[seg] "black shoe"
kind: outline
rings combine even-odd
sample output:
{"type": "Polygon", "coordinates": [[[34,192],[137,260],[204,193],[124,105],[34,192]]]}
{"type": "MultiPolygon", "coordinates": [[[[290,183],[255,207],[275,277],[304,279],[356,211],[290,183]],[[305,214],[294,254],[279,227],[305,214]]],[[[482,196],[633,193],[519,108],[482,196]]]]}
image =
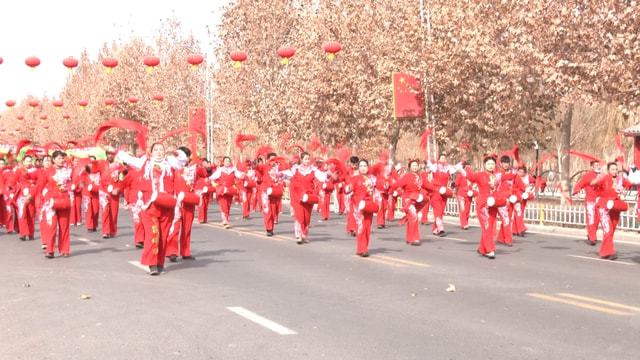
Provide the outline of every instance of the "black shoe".
{"type": "Polygon", "coordinates": [[[52,253],[46,253],[45,258],[49,259],[53,259],[54,258],[54,254],[52,253]]]}
{"type": "Polygon", "coordinates": [[[609,260],[613,261],[617,259],[618,257],[618,255],[616,254],[611,255],[609,256],[609,260]]]}
{"type": "Polygon", "coordinates": [[[353,237],[357,236],[356,235],[355,231],[350,231],[349,234],[353,237]]]}
{"type": "Polygon", "coordinates": [[[156,276],[160,274],[160,273],[157,266],[149,266],[149,274],[152,276],[156,276]]]}
{"type": "Polygon", "coordinates": [[[385,227],[385,225],[379,225],[378,224],[377,229],[384,229],[385,227]]]}
{"type": "Polygon", "coordinates": [[[304,241],[302,239],[298,238],[297,240],[297,244],[300,245],[304,244],[304,241]]]}
{"type": "Polygon", "coordinates": [[[102,237],[104,239],[106,239],[110,237],[108,234],[103,234],[102,237]]]}
{"type": "Polygon", "coordinates": [[[438,234],[439,237],[444,237],[446,236],[446,232],[444,231],[440,231],[438,234]]]}
{"type": "Polygon", "coordinates": [[[193,256],[191,255],[189,256],[183,256],[182,259],[185,260],[193,260],[197,259],[193,256]]]}
{"type": "Polygon", "coordinates": [[[176,263],[174,262],[177,262],[177,256],[175,255],[171,255],[169,256],[170,262],[176,263]]]}
{"type": "Polygon", "coordinates": [[[136,248],[140,249],[144,248],[144,243],[136,243],[135,246],[136,248]]]}
{"type": "Polygon", "coordinates": [[[273,231],[268,231],[267,230],[266,235],[270,237],[274,235],[273,231]]]}
{"type": "Polygon", "coordinates": [[[595,246],[596,245],[596,241],[592,241],[588,239],[584,241],[586,242],[585,243],[591,246],[595,246]]]}
{"type": "Polygon", "coordinates": [[[158,271],[161,275],[162,274],[166,273],[166,271],[164,267],[165,266],[158,266],[157,269],[158,267],[158,271]]]}
{"type": "Polygon", "coordinates": [[[26,241],[27,239],[27,237],[25,236],[21,236],[19,239],[22,241],[26,241]]]}
{"type": "Polygon", "coordinates": [[[365,258],[368,257],[369,257],[369,253],[367,252],[363,252],[365,253],[361,253],[360,256],[365,258]]]}
{"type": "Polygon", "coordinates": [[[33,236],[29,236],[28,239],[32,241],[33,240],[35,240],[35,237],[33,236]]]}
{"type": "Polygon", "coordinates": [[[421,241],[417,240],[412,242],[411,241],[410,245],[415,246],[419,246],[421,245],[421,241]]]}
{"type": "Polygon", "coordinates": [[[484,255],[488,258],[493,260],[494,258],[495,260],[495,252],[491,251],[493,252],[490,252],[484,255]]]}

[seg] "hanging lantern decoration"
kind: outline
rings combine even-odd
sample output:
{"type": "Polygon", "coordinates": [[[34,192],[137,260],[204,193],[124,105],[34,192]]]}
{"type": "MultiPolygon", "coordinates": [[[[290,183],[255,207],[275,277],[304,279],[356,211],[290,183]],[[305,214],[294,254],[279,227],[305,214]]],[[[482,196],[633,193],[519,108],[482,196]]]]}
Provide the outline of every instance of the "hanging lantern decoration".
{"type": "Polygon", "coordinates": [[[341,51],[342,47],[340,43],[339,42],[331,41],[332,42],[327,42],[322,45],[322,47],[326,54],[327,58],[329,61],[333,61],[335,58],[337,53],[341,51]]]}
{"type": "Polygon", "coordinates": [[[242,62],[246,61],[247,57],[247,53],[243,51],[233,51],[235,52],[231,52],[230,57],[233,62],[234,60],[234,67],[236,68],[240,68],[242,64],[242,62]]]}
{"type": "Polygon", "coordinates": [[[159,65],[160,64],[160,60],[158,57],[154,56],[145,56],[143,60],[144,64],[146,67],[146,72],[150,74],[154,71],[155,67],[159,65]]]}
{"type": "Polygon", "coordinates": [[[54,100],[52,103],[53,106],[55,107],[56,111],[60,111],[62,106],[64,105],[63,101],[59,100],[54,100]]]}
{"type": "Polygon", "coordinates": [[[88,101],[86,100],[80,100],[78,103],[78,104],[80,108],[80,110],[85,110],[85,109],[88,105],[88,101]]]}
{"type": "Polygon", "coordinates": [[[19,120],[24,120],[24,115],[20,114],[18,114],[17,116],[16,114],[16,119],[19,120]]]}
{"type": "Polygon", "coordinates": [[[63,119],[67,120],[70,119],[70,115],[65,113],[65,114],[62,115],[63,119]]]}
{"type": "Polygon", "coordinates": [[[46,120],[48,119],[48,115],[46,114],[41,114],[40,117],[41,120],[46,120]]]}
{"type": "Polygon", "coordinates": [[[10,108],[13,108],[11,107],[15,106],[16,102],[13,100],[7,100],[5,103],[6,106],[10,108]]]}
{"type": "Polygon", "coordinates": [[[49,126],[48,125],[44,125],[42,128],[46,130],[50,129],[49,128],[49,126]]]}
{"type": "Polygon", "coordinates": [[[204,57],[202,55],[198,54],[191,54],[187,56],[187,60],[190,65],[191,65],[192,69],[197,69],[202,62],[204,61],[204,57]]]}
{"type": "Polygon", "coordinates": [[[280,47],[277,51],[278,56],[281,58],[281,62],[283,65],[287,65],[289,63],[289,59],[294,56],[296,51],[295,48],[287,46],[282,46],[284,47],[280,47]]]}
{"type": "Polygon", "coordinates": [[[164,96],[161,94],[157,94],[153,96],[153,100],[158,104],[159,104],[164,101],[164,96]]]}
{"type": "Polygon", "coordinates": [[[102,63],[105,68],[105,72],[109,74],[112,73],[114,68],[118,66],[118,60],[114,58],[107,57],[102,60],[102,63]]]}
{"type": "Polygon", "coordinates": [[[127,100],[130,106],[134,106],[137,102],[138,104],[139,99],[134,96],[129,96],[127,100]]]}
{"type": "Polygon", "coordinates": [[[111,108],[116,102],[115,99],[111,98],[108,98],[104,100],[104,103],[107,108],[111,108]]]}
{"type": "Polygon", "coordinates": [[[25,59],[25,64],[31,68],[31,70],[35,70],[36,67],[40,65],[41,62],[39,58],[34,56],[32,56],[25,59]]]}
{"type": "Polygon", "coordinates": [[[32,99],[28,101],[28,104],[32,109],[40,105],[39,101],[35,99],[32,99]]]}
{"type": "Polygon", "coordinates": [[[64,59],[63,60],[63,65],[68,68],[69,72],[73,71],[74,68],[78,66],[78,60],[73,57],[68,57],[64,59]]]}

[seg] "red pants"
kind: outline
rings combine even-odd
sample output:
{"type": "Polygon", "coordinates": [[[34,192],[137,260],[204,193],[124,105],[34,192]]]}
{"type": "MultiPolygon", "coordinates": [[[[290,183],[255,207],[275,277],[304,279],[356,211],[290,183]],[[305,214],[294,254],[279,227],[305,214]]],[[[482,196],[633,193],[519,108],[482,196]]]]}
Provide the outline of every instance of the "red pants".
{"type": "Polygon", "coordinates": [[[4,226],[5,224],[6,216],[5,211],[6,213],[6,204],[4,198],[4,196],[0,194],[0,226],[4,226]]]}
{"type": "Polygon", "coordinates": [[[354,214],[355,214],[356,209],[354,208],[356,207],[352,200],[352,196],[350,195],[345,197],[346,209],[345,207],[346,213],[346,229],[347,233],[355,233],[357,229],[357,227],[354,214]]]}
{"type": "Polygon", "coordinates": [[[254,189],[247,189],[243,191],[242,196],[242,210],[243,218],[248,218],[250,214],[252,199],[253,201],[253,193],[254,189]]]}
{"type": "Polygon", "coordinates": [[[527,202],[528,201],[524,199],[517,203],[513,205],[513,215],[512,232],[515,234],[520,234],[526,232],[527,228],[524,221],[525,209],[527,202]]]}
{"type": "Polygon", "coordinates": [[[385,226],[386,222],[385,221],[385,216],[388,210],[389,204],[389,195],[386,193],[380,193],[378,202],[379,208],[376,218],[376,225],[379,226],[385,226]]]}
{"type": "Polygon", "coordinates": [[[359,254],[367,252],[369,247],[371,232],[371,228],[373,217],[373,213],[364,213],[360,211],[356,211],[354,215],[357,226],[356,234],[357,246],[356,253],[359,254]]]}
{"type": "Polygon", "coordinates": [[[41,222],[41,235],[43,243],[46,245],[46,253],[55,253],[56,232],[58,239],[58,252],[61,254],[70,254],[70,230],[69,226],[70,210],[55,210],[50,207],[50,205],[46,205],[43,214],[43,218],[41,222]]]}
{"type": "Polygon", "coordinates": [[[27,237],[34,238],[35,228],[34,222],[35,220],[35,207],[33,199],[29,202],[25,197],[19,196],[17,200],[17,213],[19,233],[20,237],[27,237]]]}
{"type": "Polygon", "coordinates": [[[468,228],[468,223],[470,214],[471,204],[471,198],[465,195],[457,195],[456,197],[457,199],[460,225],[462,229],[468,228]]]}
{"type": "Polygon", "coordinates": [[[598,225],[600,221],[599,216],[599,212],[596,207],[596,200],[590,201],[585,202],[585,215],[587,232],[589,241],[596,242],[597,240],[597,233],[598,225]]]}
{"type": "Polygon", "coordinates": [[[278,198],[270,198],[266,193],[262,193],[262,210],[265,229],[267,231],[273,231],[275,222],[277,218],[278,210],[278,203],[282,200],[278,198]]]}
{"type": "Polygon", "coordinates": [[[512,244],[513,242],[511,221],[509,220],[512,218],[513,210],[513,206],[510,202],[506,206],[498,207],[498,216],[501,220],[501,224],[500,229],[498,235],[498,241],[505,244],[512,244]]]}
{"type": "Polygon", "coordinates": [[[140,218],[144,228],[144,248],[140,259],[141,264],[149,266],[164,266],[167,240],[173,217],[173,209],[158,209],[152,212],[149,208],[140,214],[140,218]],[[159,210],[159,217],[156,213],[159,210]]]}
{"type": "Polygon", "coordinates": [[[344,192],[340,189],[339,189],[337,190],[336,190],[338,206],[339,213],[342,214],[345,212],[345,196],[344,192]]]}
{"type": "Polygon", "coordinates": [[[498,214],[498,209],[494,207],[487,207],[486,204],[478,207],[477,214],[481,229],[481,238],[478,250],[482,255],[495,251],[495,244],[494,239],[496,228],[496,218],[498,214]]]}
{"type": "Polygon", "coordinates": [[[87,230],[93,230],[97,229],[99,218],[99,196],[91,194],[92,195],[84,195],[83,199],[85,206],[85,222],[87,230]]]}
{"type": "Polygon", "coordinates": [[[252,207],[251,207],[254,212],[257,212],[262,211],[262,200],[261,195],[262,191],[258,188],[254,188],[253,190],[252,201],[252,207]]]}
{"type": "Polygon", "coordinates": [[[178,255],[178,237],[180,246],[179,253],[181,257],[191,256],[191,233],[195,210],[195,205],[183,205],[181,212],[181,218],[173,224],[174,229],[173,230],[168,238],[166,249],[167,256],[178,255]]]}
{"type": "Polygon", "coordinates": [[[310,225],[311,221],[311,215],[313,207],[313,204],[302,203],[299,201],[292,201],[292,205],[294,209],[294,215],[295,219],[294,224],[294,232],[296,238],[305,239],[307,238],[310,225]]]}
{"type": "Polygon", "coordinates": [[[395,219],[395,213],[397,206],[398,201],[398,197],[395,197],[391,195],[389,197],[389,202],[387,212],[387,220],[390,221],[394,221],[395,219]]]}
{"type": "Polygon", "coordinates": [[[431,205],[433,209],[434,217],[434,221],[432,225],[432,232],[435,234],[444,231],[444,221],[443,221],[445,209],[447,198],[443,197],[440,193],[434,193],[431,197],[431,205]]]}
{"type": "Polygon", "coordinates": [[[424,205],[420,211],[421,216],[421,220],[420,223],[425,225],[428,224],[428,215],[430,207],[432,207],[432,205],[430,202],[430,198],[429,200],[428,198],[424,200],[424,205]]]}
{"type": "Polygon", "coordinates": [[[321,216],[322,220],[329,220],[330,214],[330,212],[331,192],[329,192],[321,190],[319,194],[320,196],[319,209],[321,216]]]}
{"type": "Polygon", "coordinates": [[[141,220],[142,204],[141,202],[137,202],[129,205],[130,207],[131,215],[134,226],[134,244],[143,244],[145,236],[144,227],[141,220]]]}
{"type": "Polygon", "coordinates": [[[208,222],[208,211],[211,198],[211,197],[210,193],[204,193],[201,195],[202,199],[201,203],[198,207],[198,220],[200,223],[204,223],[208,222]]]}
{"type": "Polygon", "coordinates": [[[16,214],[16,210],[15,205],[11,202],[6,202],[5,210],[5,220],[6,228],[8,233],[12,233],[15,232],[18,227],[18,220],[16,214]]]}
{"type": "Polygon", "coordinates": [[[74,193],[74,197],[71,203],[70,218],[70,224],[74,225],[78,225],[82,223],[82,194],[80,193],[74,193]]]}
{"type": "Polygon", "coordinates": [[[616,253],[613,239],[615,231],[619,221],[620,215],[620,211],[611,211],[605,208],[599,208],[599,213],[600,221],[603,231],[603,240],[599,252],[600,257],[612,255],[616,253]]]}
{"type": "Polygon", "coordinates": [[[120,196],[115,196],[111,194],[103,193],[101,192],[100,196],[100,200],[103,204],[102,209],[102,235],[108,235],[115,236],[117,233],[117,223],[119,208],[119,202],[120,196]]]}
{"type": "Polygon", "coordinates": [[[224,225],[229,224],[230,212],[231,207],[233,199],[233,195],[219,195],[218,198],[219,205],[222,219],[222,222],[224,225]]]}
{"type": "Polygon", "coordinates": [[[423,210],[425,204],[424,200],[422,203],[414,204],[412,199],[407,198],[403,198],[403,210],[406,214],[406,232],[405,239],[407,243],[410,243],[421,240],[420,230],[419,227],[421,219],[421,210],[423,210]]]}

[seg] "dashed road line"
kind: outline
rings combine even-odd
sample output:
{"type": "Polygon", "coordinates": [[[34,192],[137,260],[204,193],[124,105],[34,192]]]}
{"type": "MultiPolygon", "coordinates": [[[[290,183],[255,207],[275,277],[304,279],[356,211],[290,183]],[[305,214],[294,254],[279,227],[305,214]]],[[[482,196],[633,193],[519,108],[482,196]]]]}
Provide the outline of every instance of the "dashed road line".
{"type": "Polygon", "coordinates": [[[228,310],[232,312],[266,328],[280,335],[296,335],[296,332],[277,323],[261,316],[242,307],[227,307],[228,310]]]}
{"type": "Polygon", "coordinates": [[[576,258],[589,260],[596,261],[605,262],[613,264],[625,265],[630,266],[634,266],[637,264],[621,261],[615,260],[615,261],[604,259],[603,259],[592,257],[569,254],[565,256],[576,258]]]}

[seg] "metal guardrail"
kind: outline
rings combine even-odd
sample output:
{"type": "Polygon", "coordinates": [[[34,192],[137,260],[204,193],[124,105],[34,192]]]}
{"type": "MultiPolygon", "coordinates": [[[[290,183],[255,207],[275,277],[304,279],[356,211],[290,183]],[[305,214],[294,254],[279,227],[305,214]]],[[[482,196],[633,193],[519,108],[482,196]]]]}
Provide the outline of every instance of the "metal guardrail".
{"type": "MultiPolygon", "coordinates": [[[[525,210],[525,222],[534,224],[545,225],[551,225],[569,227],[586,227],[585,210],[582,205],[566,205],[552,204],[535,201],[527,203],[525,210]]],[[[618,225],[618,229],[625,230],[640,230],[640,223],[636,215],[635,207],[630,204],[629,209],[625,212],[620,214],[620,221],[618,225]]],[[[457,201],[453,198],[449,198],[445,208],[445,214],[451,216],[458,216],[458,206],[457,201]]],[[[472,201],[471,210],[471,216],[476,217],[476,204],[472,201]]]]}

